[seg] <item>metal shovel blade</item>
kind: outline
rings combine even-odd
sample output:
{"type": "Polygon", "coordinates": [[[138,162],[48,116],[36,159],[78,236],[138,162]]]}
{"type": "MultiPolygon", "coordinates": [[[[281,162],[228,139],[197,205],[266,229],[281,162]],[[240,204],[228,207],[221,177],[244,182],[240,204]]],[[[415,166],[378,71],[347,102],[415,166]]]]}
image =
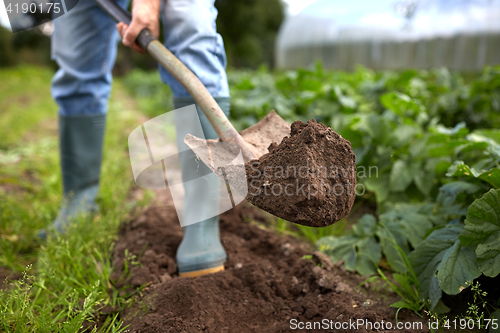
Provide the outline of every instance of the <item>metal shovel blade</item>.
{"type": "MultiPolygon", "coordinates": [[[[235,143],[221,142],[220,139],[214,140],[205,140],[189,134],[185,137],[184,141],[200,160],[222,179],[226,179],[232,173],[238,173],[240,176],[244,168],[241,157],[239,159],[240,149],[235,143]]],[[[274,142],[279,144],[285,136],[289,136],[291,128],[289,123],[282,118],[273,110],[256,124],[240,132],[240,134],[245,141],[251,145],[258,158],[267,153],[268,153],[268,147],[274,142]]]]}

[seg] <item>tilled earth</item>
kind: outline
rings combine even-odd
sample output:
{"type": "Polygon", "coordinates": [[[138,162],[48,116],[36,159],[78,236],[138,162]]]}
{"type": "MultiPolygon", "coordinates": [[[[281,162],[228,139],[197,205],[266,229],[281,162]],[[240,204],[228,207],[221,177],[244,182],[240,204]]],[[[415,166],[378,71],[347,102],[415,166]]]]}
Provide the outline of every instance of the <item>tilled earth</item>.
{"type": "MultiPolygon", "coordinates": [[[[221,215],[221,238],[228,255],[225,271],[196,278],[178,277],[175,261],[176,250],[182,238],[182,233],[170,195],[166,190],[158,193],[154,204],[141,215],[129,223],[124,224],[114,250],[113,259],[115,270],[113,277],[117,280],[124,268],[125,249],[130,254],[136,255],[141,264],[133,268],[127,283],[135,287],[147,284],[146,288],[140,293],[132,308],[128,308],[122,315],[131,332],[287,332],[300,323],[328,322],[329,328],[310,331],[333,332],[350,332],[389,331],[386,326],[377,328],[377,322],[392,323],[394,332],[424,332],[427,328],[411,330],[396,329],[396,311],[370,290],[370,285],[362,284],[363,278],[344,270],[341,264],[332,264],[328,258],[317,252],[309,245],[292,237],[280,235],[265,229],[270,218],[257,209],[245,203],[221,215]],[[351,321],[364,320],[374,324],[373,328],[346,326],[351,321]]],[[[421,319],[411,312],[399,311],[398,320],[402,322],[415,322],[421,319]]]]}

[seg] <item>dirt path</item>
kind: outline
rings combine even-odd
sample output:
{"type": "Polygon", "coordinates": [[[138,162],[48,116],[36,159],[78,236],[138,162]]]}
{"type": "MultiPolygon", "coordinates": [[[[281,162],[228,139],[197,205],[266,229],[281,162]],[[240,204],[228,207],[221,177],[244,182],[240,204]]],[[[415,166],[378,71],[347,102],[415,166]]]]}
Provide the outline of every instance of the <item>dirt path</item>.
{"type": "MultiPolygon", "coordinates": [[[[183,235],[170,195],[166,190],[158,193],[155,203],[140,216],[122,227],[120,238],[116,244],[113,258],[117,277],[123,269],[124,249],[138,256],[142,265],[133,269],[129,283],[136,287],[149,283],[133,306],[122,314],[131,332],[287,332],[295,322],[319,322],[326,318],[332,324],[360,320],[396,324],[395,317],[396,310],[377,300],[375,295],[365,288],[358,292],[353,290],[363,281],[360,277],[345,271],[341,265],[335,265],[319,254],[313,255],[311,260],[302,258],[313,250],[309,245],[288,236],[281,236],[266,230],[251,220],[266,224],[267,217],[260,211],[247,204],[242,204],[221,216],[222,240],[228,254],[226,271],[197,278],[178,278],[174,255],[183,235]]],[[[418,321],[418,317],[409,312],[400,311],[399,321],[418,321]]],[[[337,329],[320,330],[321,332],[368,332],[362,326],[355,329],[337,329]]],[[[394,332],[425,332],[425,329],[407,330],[394,330],[394,332]]],[[[385,331],[380,328],[372,331],[385,331]]]]}

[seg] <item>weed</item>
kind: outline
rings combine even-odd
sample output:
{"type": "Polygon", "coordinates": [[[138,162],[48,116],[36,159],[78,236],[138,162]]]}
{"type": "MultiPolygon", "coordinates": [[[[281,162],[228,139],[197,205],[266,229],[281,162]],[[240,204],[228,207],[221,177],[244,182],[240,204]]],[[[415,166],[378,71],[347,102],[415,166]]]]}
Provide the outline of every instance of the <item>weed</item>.
{"type": "Polygon", "coordinates": [[[399,265],[393,265],[392,268],[396,270],[390,279],[380,268],[377,268],[378,276],[374,276],[367,279],[365,282],[373,282],[378,280],[382,280],[394,292],[402,299],[390,305],[392,307],[398,308],[398,312],[396,314],[396,320],[400,309],[405,308],[412,310],[418,315],[421,316],[420,312],[428,304],[421,299],[421,290],[420,283],[406,254],[404,251],[397,243],[393,236],[390,241],[392,242],[392,248],[396,251],[399,258],[399,265]]]}

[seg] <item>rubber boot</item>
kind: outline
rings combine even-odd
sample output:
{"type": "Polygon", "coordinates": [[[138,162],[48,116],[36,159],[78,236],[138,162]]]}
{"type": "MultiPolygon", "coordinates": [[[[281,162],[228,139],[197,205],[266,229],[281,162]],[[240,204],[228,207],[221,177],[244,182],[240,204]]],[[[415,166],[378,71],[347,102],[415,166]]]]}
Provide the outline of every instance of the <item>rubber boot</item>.
{"type": "MultiPolygon", "coordinates": [[[[185,191],[183,207],[184,237],[177,251],[176,259],[180,276],[194,277],[224,270],[224,265],[227,255],[220,241],[219,217],[216,216],[191,225],[192,221],[200,221],[203,213],[208,208],[219,204],[218,190],[220,190],[220,180],[216,176],[201,184],[195,184],[187,181],[211,173],[207,166],[195,160],[196,156],[190,149],[188,153],[179,154],[181,168],[185,191]],[[205,195],[209,190],[212,195],[205,195]]],[[[176,117],[177,141],[180,152],[189,148],[183,143],[184,133],[189,132],[189,127],[193,123],[176,117]]],[[[206,139],[217,139],[217,134],[202,111],[196,106],[203,131],[206,139]]],[[[174,107],[178,109],[195,103],[191,97],[174,98],[174,107]]],[[[215,98],[219,105],[227,116],[229,112],[229,97],[224,98],[215,98]]]]}
{"type": "MultiPolygon", "coordinates": [[[[99,189],[99,183],[106,115],[97,115],[67,116],[59,116],[59,140],[64,197],[62,205],[58,215],[53,225],[58,233],[62,233],[64,230],[76,217],[96,212],[98,209],[95,199],[99,189]]],[[[41,231],[38,235],[42,238],[46,238],[46,231],[41,231]]]]}

